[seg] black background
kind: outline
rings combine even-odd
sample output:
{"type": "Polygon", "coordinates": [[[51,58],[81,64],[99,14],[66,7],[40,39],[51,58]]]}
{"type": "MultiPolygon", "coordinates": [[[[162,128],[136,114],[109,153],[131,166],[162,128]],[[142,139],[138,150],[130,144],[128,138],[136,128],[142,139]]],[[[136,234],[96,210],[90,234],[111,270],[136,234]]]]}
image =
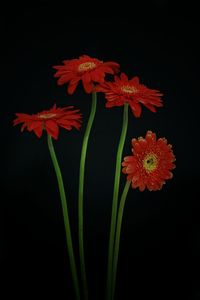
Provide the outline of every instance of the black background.
{"type": "MultiPolygon", "coordinates": [[[[11,127],[15,112],[34,113],[50,108],[55,102],[60,106],[71,105],[80,108],[83,114],[83,125],[79,133],[75,130],[68,132],[61,130],[58,141],[54,142],[65,182],[76,255],[78,259],[77,242],[77,196],[79,161],[82,139],[90,108],[91,96],[84,93],[81,84],[72,96],[67,95],[65,86],[57,87],[52,66],[60,64],[62,60],[76,58],[80,55],[87,54],[102,60],[120,62],[121,70],[131,77],[138,75],[148,87],[158,89],[164,93],[164,107],[154,114],[144,108],[141,118],[137,119],[129,112],[129,127],[123,155],[129,155],[131,150],[131,138],[145,135],[146,131],[150,129],[160,137],[165,136],[172,145],[177,159],[174,177],[158,192],[130,190],[127,200],[123,220],[117,284],[117,299],[143,299],[147,297],[157,299],[200,299],[199,272],[200,263],[199,178],[199,133],[198,129],[199,103],[199,54],[198,43],[199,37],[197,8],[193,2],[153,1],[154,0],[108,5],[101,3],[86,4],[42,1],[35,3],[15,4],[9,3],[1,9],[1,73],[3,77],[1,81],[1,227],[1,236],[0,253],[4,292],[2,299],[7,299],[10,295],[28,299],[32,296],[48,298],[53,295],[57,299],[73,299],[73,292],[70,275],[60,201],[54,172],[48,151],[45,134],[40,140],[32,133],[25,132],[21,135],[19,127],[11,127]]],[[[85,237],[86,259],[90,296],[92,300],[104,299],[108,241],[116,151],[122,123],[122,108],[105,109],[104,96],[99,94],[97,112],[89,143],[86,165],[85,196],[85,237]]],[[[121,190],[125,182],[125,177],[121,176],[121,190]]]]}

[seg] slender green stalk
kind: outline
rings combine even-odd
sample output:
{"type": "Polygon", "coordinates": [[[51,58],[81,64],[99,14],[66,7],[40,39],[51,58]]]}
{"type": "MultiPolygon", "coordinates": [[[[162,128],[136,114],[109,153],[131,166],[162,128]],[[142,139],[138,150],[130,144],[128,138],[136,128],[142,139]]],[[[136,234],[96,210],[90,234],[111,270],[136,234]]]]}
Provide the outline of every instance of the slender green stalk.
{"type": "Polygon", "coordinates": [[[129,189],[131,182],[132,181],[127,181],[124,188],[120,202],[119,207],[117,221],[116,232],[116,236],[114,250],[113,266],[112,291],[112,297],[111,299],[113,300],[114,298],[115,289],[116,281],[117,268],[119,251],[120,238],[122,222],[124,207],[126,199],[129,189]]]}
{"type": "Polygon", "coordinates": [[[93,92],[92,95],[92,103],[91,110],[83,140],[81,155],[80,163],[79,180],[79,184],[78,205],[78,220],[79,246],[80,264],[81,270],[82,282],[84,295],[84,299],[87,300],[88,298],[88,291],[87,284],[86,271],[84,255],[84,245],[83,218],[83,200],[84,186],[85,164],[86,156],[88,141],[91,129],[94,119],[96,110],[97,96],[95,92],[93,92]]]}
{"type": "Polygon", "coordinates": [[[80,300],[80,295],[78,279],[76,267],[74,254],[72,240],[70,226],[66,198],[64,186],[61,172],[57,159],[54,149],[51,137],[50,135],[47,135],[48,143],[48,145],[51,157],[56,174],[57,179],[58,183],[61,201],[62,206],[63,216],[65,228],[67,244],[69,259],[71,270],[73,283],[76,297],[77,300],[80,300]]]}
{"type": "Polygon", "coordinates": [[[111,216],[110,235],[109,239],[108,258],[107,279],[106,299],[109,300],[111,299],[112,289],[112,280],[113,260],[113,256],[114,242],[116,226],[117,211],[118,203],[119,185],[120,181],[121,167],[122,154],[126,135],[128,124],[128,103],[125,103],[124,107],[123,118],[123,122],[121,134],[118,147],[117,153],[116,164],[115,174],[114,187],[113,194],[112,211],[111,216]]]}

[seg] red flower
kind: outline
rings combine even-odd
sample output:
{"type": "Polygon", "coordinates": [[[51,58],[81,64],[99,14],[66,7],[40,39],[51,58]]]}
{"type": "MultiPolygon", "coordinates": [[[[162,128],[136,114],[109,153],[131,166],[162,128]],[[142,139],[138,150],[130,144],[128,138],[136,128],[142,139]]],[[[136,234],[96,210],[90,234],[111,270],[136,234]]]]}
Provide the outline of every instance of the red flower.
{"type": "Polygon", "coordinates": [[[94,58],[85,55],[79,57],[79,59],[63,60],[64,66],[53,66],[57,71],[54,76],[58,78],[58,85],[62,85],[68,83],[69,83],[68,88],[68,93],[73,94],[77,86],[79,81],[82,80],[83,85],[84,89],[87,93],[92,93],[95,83],[104,83],[104,78],[106,73],[110,74],[114,74],[119,72],[119,64],[114,62],[104,62],[94,58]]]}
{"type": "Polygon", "coordinates": [[[23,123],[21,130],[22,132],[26,127],[28,131],[34,131],[35,134],[40,138],[42,135],[43,129],[46,129],[47,133],[53,137],[55,139],[59,138],[58,137],[59,131],[59,126],[64,128],[68,130],[71,130],[73,126],[77,129],[79,129],[81,125],[80,126],[81,119],[81,115],[78,110],[72,110],[73,106],[69,106],[64,108],[57,108],[55,104],[51,109],[47,111],[43,111],[37,114],[29,115],[28,114],[16,113],[17,118],[14,121],[14,126],[18,124],[23,123]]]}
{"type": "Polygon", "coordinates": [[[172,145],[168,144],[166,138],[160,138],[156,141],[156,134],[148,131],[145,138],[132,139],[132,149],[133,155],[125,157],[122,165],[123,167],[122,172],[128,175],[126,179],[132,181],[132,187],[135,188],[139,187],[140,191],[144,191],[146,187],[150,191],[160,190],[167,179],[171,179],[173,175],[170,171],[175,168],[174,161],[175,161],[175,157],[172,150],[172,145]]]}
{"type": "Polygon", "coordinates": [[[120,77],[115,76],[115,82],[107,82],[103,83],[96,87],[96,91],[104,92],[107,100],[106,107],[108,108],[116,106],[120,106],[124,105],[127,101],[130,105],[130,106],[135,117],[140,117],[141,113],[141,103],[146,107],[153,112],[156,112],[155,106],[159,107],[163,106],[161,98],[162,94],[159,91],[147,88],[145,85],[139,83],[139,77],[134,77],[129,81],[128,78],[123,72],[120,77]]]}

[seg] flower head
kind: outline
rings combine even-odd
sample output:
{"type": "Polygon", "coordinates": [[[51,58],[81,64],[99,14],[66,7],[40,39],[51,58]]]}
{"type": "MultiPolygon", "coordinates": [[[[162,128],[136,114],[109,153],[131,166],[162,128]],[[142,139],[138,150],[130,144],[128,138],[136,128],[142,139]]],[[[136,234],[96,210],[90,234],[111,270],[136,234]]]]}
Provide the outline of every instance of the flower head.
{"type": "Polygon", "coordinates": [[[55,104],[50,110],[40,112],[40,113],[30,115],[21,113],[16,113],[17,118],[14,121],[14,126],[23,123],[21,130],[22,132],[26,127],[28,131],[32,131],[40,138],[42,134],[44,128],[50,136],[51,135],[54,139],[58,138],[59,131],[59,127],[62,127],[68,130],[71,130],[73,126],[77,129],[81,128],[80,127],[81,119],[81,115],[78,110],[73,110],[73,106],[69,106],[64,108],[57,108],[55,104]]]}
{"type": "Polygon", "coordinates": [[[140,117],[141,113],[141,103],[147,108],[153,112],[157,112],[156,111],[155,107],[162,107],[162,102],[161,98],[162,94],[157,90],[147,88],[146,86],[140,83],[138,77],[134,77],[129,81],[127,75],[123,73],[119,77],[115,76],[115,82],[105,82],[96,87],[96,91],[104,92],[107,100],[106,107],[108,108],[116,106],[121,106],[128,102],[135,117],[140,117]]]}
{"type": "Polygon", "coordinates": [[[133,155],[125,157],[122,165],[123,167],[122,172],[128,175],[126,179],[132,181],[132,187],[135,188],[139,187],[140,191],[144,191],[146,187],[150,191],[160,190],[167,179],[171,179],[173,175],[170,171],[175,168],[174,161],[175,161],[175,157],[172,150],[172,146],[169,144],[167,144],[167,139],[163,138],[156,139],[156,134],[149,131],[146,134],[145,138],[132,139],[132,149],[133,155]]]}
{"type": "Polygon", "coordinates": [[[73,94],[77,86],[79,81],[82,80],[83,86],[86,93],[92,93],[95,83],[104,83],[104,78],[106,73],[110,74],[114,74],[119,72],[119,64],[114,62],[104,62],[99,60],[95,58],[92,58],[86,55],[82,55],[77,59],[65,60],[63,61],[64,65],[60,66],[54,66],[53,68],[57,70],[54,76],[55,77],[59,78],[57,84],[61,85],[69,83],[68,86],[68,93],[73,94]]]}

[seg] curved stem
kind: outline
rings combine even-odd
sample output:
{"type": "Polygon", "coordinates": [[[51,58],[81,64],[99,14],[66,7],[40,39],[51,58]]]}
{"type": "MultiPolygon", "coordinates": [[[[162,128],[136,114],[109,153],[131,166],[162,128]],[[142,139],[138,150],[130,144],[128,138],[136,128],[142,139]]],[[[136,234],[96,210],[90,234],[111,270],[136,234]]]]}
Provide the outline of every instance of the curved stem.
{"type": "Polygon", "coordinates": [[[116,226],[117,209],[118,203],[119,185],[120,181],[121,167],[122,154],[126,135],[128,124],[128,103],[125,103],[124,107],[123,118],[123,122],[121,134],[118,147],[116,162],[115,176],[114,185],[113,195],[112,210],[111,216],[110,235],[109,239],[108,258],[107,279],[107,286],[106,299],[109,300],[111,299],[112,289],[112,280],[113,260],[113,256],[114,242],[116,226]]]}
{"type": "Polygon", "coordinates": [[[124,207],[126,199],[129,189],[131,182],[132,181],[127,181],[124,188],[120,202],[119,207],[117,220],[116,235],[114,250],[113,265],[113,269],[112,288],[112,299],[114,299],[114,297],[116,281],[117,268],[119,251],[120,238],[122,222],[124,207]]]}
{"type": "Polygon", "coordinates": [[[73,283],[76,296],[76,300],[80,300],[80,295],[78,279],[76,267],[74,254],[72,240],[70,226],[66,198],[64,186],[62,176],[60,169],[54,149],[51,137],[48,133],[47,137],[48,139],[48,145],[51,157],[56,174],[58,183],[61,201],[63,214],[65,228],[67,244],[69,259],[69,261],[71,269],[73,283]]]}
{"type": "Polygon", "coordinates": [[[91,110],[83,140],[81,155],[80,163],[79,180],[79,184],[78,205],[78,223],[79,243],[79,247],[80,263],[82,280],[84,295],[84,299],[87,300],[88,298],[88,292],[87,283],[86,272],[84,254],[84,248],[83,227],[83,200],[84,184],[85,164],[86,156],[88,141],[92,125],[94,120],[96,109],[97,96],[95,92],[93,92],[92,95],[92,103],[91,110]]]}

